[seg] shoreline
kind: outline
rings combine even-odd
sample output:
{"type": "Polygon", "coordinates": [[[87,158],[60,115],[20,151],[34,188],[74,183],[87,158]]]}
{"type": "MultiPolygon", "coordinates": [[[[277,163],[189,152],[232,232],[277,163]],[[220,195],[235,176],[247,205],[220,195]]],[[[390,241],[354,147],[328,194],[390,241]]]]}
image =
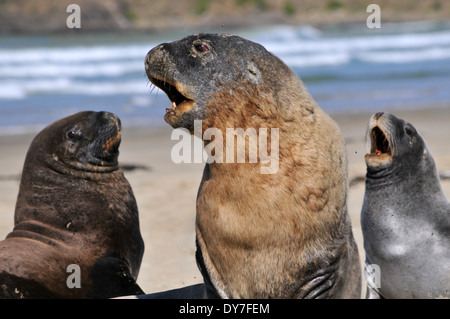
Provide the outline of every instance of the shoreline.
{"type": "MultiPolygon", "coordinates": [[[[365,115],[368,119],[373,114],[380,111],[396,114],[418,114],[442,112],[446,115],[449,108],[450,110],[450,101],[447,103],[442,103],[430,105],[414,105],[404,106],[406,105],[371,111],[367,108],[361,109],[352,108],[340,109],[324,110],[327,114],[337,121],[344,120],[344,118],[349,116],[357,118],[363,118],[365,115]]],[[[5,126],[0,126],[0,146],[1,148],[2,139],[16,136],[26,138],[30,136],[34,137],[41,130],[51,123],[39,124],[34,124],[19,125],[5,126]]],[[[145,125],[142,124],[132,125],[122,119],[122,128],[125,130],[130,132],[148,130],[153,131],[166,130],[168,125],[162,118],[158,120],[155,116],[150,119],[152,123],[145,125]]],[[[60,117],[69,116],[72,113],[68,113],[60,117]]],[[[106,108],[105,111],[109,111],[106,108]]]]}
{"type": "MultiPolygon", "coordinates": [[[[139,285],[147,293],[157,292],[202,282],[202,278],[195,262],[195,206],[197,190],[201,180],[204,164],[174,164],[170,156],[171,149],[177,142],[170,139],[172,128],[167,125],[160,127],[124,128],[119,160],[122,166],[126,168],[125,175],[132,187],[139,207],[141,231],[146,248],[138,280],[139,285]]],[[[351,185],[349,189],[348,207],[351,218],[355,239],[358,245],[361,262],[365,261],[359,217],[364,194],[364,182],[365,170],[364,155],[366,151],[366,130],[370,116],[378,110],[372,112],[331,114],[341,129],[346,145],[348,160],[348,174],[351,185]]],[[[12,230],[15,203],[19,185],[19,178],[27,150],[35,134],[0,136],[0,139],[0,235],[1,240],[12,230]]],[[[450,156],[448,122],[450,115],[450,108],[431,108],[416,110],[399,110],[392,113],[412,123],[424,138],[435,160],[439,172],[450,171],[450,156]]],[[[450,179],[443,179],[442,184],[446,195],[450,198],[450,179]]]]}

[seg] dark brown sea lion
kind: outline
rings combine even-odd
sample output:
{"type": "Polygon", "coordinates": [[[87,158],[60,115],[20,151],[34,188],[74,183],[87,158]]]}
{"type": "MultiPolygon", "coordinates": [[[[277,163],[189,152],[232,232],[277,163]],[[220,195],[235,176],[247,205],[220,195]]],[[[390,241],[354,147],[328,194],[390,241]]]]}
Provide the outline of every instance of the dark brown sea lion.
{"type": "Polygon", "coordinates": [[[23,170],[14,218],[15,228],[0,244],[0,298],[103,298],[144,293],[136,283],[144,248],[140,232],[137,205],[131,188],[118,165],[119,145],[121,141],[121,126],[119,118],[113,114],[105,112],[81,112],[51,123],[35,137],[28,151],[23,170]],[[74,286],[77,282],[81,287],[74,286]]]}
{"type": "MultiPolygon", "coordinates": [[[[279,129],[279,159],[277,169],[271,173],[261,173],[265,164],[260,156],[257,162],[236,163],[214,161],[206,165],[198,193],[196,222],[197,260],[210,297],[233,298],[360,298],[361,276],[359,259],[346,204],[348,187],[346,154],[341,133],[334,121],[319,108],[295,73],[280,60],[260,45],[237,36],[209,34],[196,34],[174,42],[161,44],[150,51],[146,58],[146,72],[151,82],[165,92],[173,104],[173,108],[167,110],[165,118],[170,125],[187,129],[194,134],[195,120],[202,120],[201,135],[211,128],[224,132],[229,128],[255,129],[258,133],[262,128],[269,131],[267,138],[278,142],[271,129],[279,129]]],[[[223,151],[216,147],[214,157],[219,160],[236,146],[223,144],[223,151]]],[[[199,297],[202,286],[187,288],[187,295],[192,291],[199,297]]],[[[213,140],[204,139],[205,145],[209,145],[213,140]]],[[[246,154],[251,150],[246,143],[246,154]]],[[[169,297],[170,293],[157,296],[169,297]]],[[[176,296],[180,296],[180,290],[176,290],[176,296]]],[[[271,146],[271,154],[276,150],[271,146]]]]}

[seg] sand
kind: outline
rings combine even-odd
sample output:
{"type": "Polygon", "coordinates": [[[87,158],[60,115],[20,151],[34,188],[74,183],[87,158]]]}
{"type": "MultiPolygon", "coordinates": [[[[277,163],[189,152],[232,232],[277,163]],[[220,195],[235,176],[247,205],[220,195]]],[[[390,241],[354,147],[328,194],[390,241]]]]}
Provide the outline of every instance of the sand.
{"type": "MultiPolygon", "coordinates": [[[[132,187],[139,206],[141,230],[146,247],[138,280],[139,284],[146,293],[150,293],[202,282],[195,260],[195,236],[194,231],[196,194],[202,176],[203,164],[175,164],[171,159],[171,148],[178,142],[171,140],[171,128],[162,122],[162,127],[144,128],[127,128],[127,123],[124,123],[120,160],[121,164],[129,168],[124,172],[132,187]]],[[[351,183],[348,201],[349,212],[351,216],[354,235],[358,245],[362,265],[364,261],[363,243],[359,217],[364,193],[364,180],[365,170],[364,155],[366,151],[366,129],[371,114],[367,113],[331,114],[339,125],[345,138],[349,162],[349,179],[351,183]]],[[[30,135],[0,136],[0,239],[4,238],[12,229],[15,203],[19,185],[19,179],[27,150],[34,134],[30,135]]],[[[450,130],[448,126],[450,118],[450,108],[429,108],[425,110],[391,112],[411,122],[422,135],[435,159],[439,172],[450,171],[450,130]]],[[[442,180],[445,193],[450,197],[450,179],[442,180]]]]}

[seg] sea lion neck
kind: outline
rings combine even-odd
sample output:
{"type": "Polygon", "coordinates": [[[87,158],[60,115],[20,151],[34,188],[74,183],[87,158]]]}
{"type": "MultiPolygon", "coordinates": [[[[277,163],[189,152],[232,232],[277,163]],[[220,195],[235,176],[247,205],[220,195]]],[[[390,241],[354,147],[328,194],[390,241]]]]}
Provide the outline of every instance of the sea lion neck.
{"type": "Polygon", "coordinates": [[[100,180],[111,178],[107,175],[115,172],[119,170],[119,165],[117,162],[111,165],[96,165],[88,163],[80,163],[76,161],[65,161],[64,159],[60,159],[58,155],[54,154],[45,158],[44,163],[50,168],[56,172],[60,174],[81,178],[82,179],[95,180],[102,181],[100,180]]]}
{"type": "MultiPolygon", "coordinates": [[[[16,207],[16,216],[21,216],[20,220],[15,218],[16,222],[28,220],[33,220],[43,218],[37,215],[39,211],[46,211],[49,219],[55,220],[55,224],[58,224],[61,229],[64,229],[68,223],[79,226],[83,219],[86,210],[100,210],[107,211],[102,206],[107,204],[101,192],[113,192],[114,187],[120,187],[124,179],[123,173],[119,170],[111,173],[92,173],[69,169],[62,165],[56,169],[41,164],[37,166],[31,163],[25,165],[23,170],[16,207]],[[79,197],[84,199],[74,203],[73,197],[79,197]],[[57,196],[61,199],[56,202],[49,200],[57,196]],[[33,207],[32,211],[28,207],[33,207]]],[[[116,218],[112,214],[109,218],[116,218]]]]}
{"type": "Polygon", "coordinates": [[[384,193],[395,192],[393,193],[404,192],[405,196],[412,191],[415,190],[420,193],[434,194],[443,193],[442,189],[440,186],[439,177],[433,161],[427,161],[419,166],[413,165],[397,163],[395,158],[393,162],[388,168],[374,170],[369,167],[367,168],[366,179],[366,191],[384,193]]]}

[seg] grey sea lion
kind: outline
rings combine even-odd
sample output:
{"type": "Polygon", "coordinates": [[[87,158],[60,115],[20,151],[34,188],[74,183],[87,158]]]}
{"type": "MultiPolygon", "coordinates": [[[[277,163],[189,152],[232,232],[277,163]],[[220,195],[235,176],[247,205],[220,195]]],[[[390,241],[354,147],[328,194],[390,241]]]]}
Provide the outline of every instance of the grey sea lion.
{"type": "Polygon", "coordinates": [[[15,227],[0,244],[0,298],[105,298],[144,293],[136,283],[144,248],[139,227],[138,210],[132,190],[118,165],[119,145],[121,141],[121,126],[119,118],[113,114],[105,112],[81,112],[56,121],[45,128],[35,137],[30,146],[24,164],[14,219],[15,227]],[[79,275],[77,288],[77,278],[71,276],[79,275]]]}
{"type": "MultiPolygon", "coordinates": [[[[234,35],[197,34],[169,43],[164,43],[152,49],[146,56],[145,65],[149,80],[167,94],[174,107],[168,109],[164,119],[175,128],[185,128],[194,134],[195,120],[202,120],[201,134],[211,127],[224,133],[229,128],[256,129],[266,129],[270,132],[267,137],[279,143],[278,169],[271,174],[262,173],[263,161],[243,163],[225,161],[226,154],[236,146],[224,141],[223,149],[215,148],[214,159],[225,159],[206,164],[198,192],[196,223],[197,262],[206,284],[185,288],[188,292],[200,297],[204,288],[208,297],[227,298],[360,298],[361,280],[359,259],[346,204],[348,187],[346,156],[342,136],[335,122],[318,107],[296,74],[279,59],[258,44],[234,35]],[[279,139],[272,133],[271,128],[279,129],[279,139]]],[[[205,145],[209,146],[212,140],[204,139],[205,145]]],[[[244,152],[249,153],[249,142],[244,152]]],[[[180,297],[180,290],[176,290],[176,295],[180,297]]]]}
{"type": "Polygon", "coordinates": [[[367,168],[365,196],[361,216],[361,220],[366,256],[366,263],[369,267],[367,298],[450,298],[450,204],[443,192],[434,160],[424,140],[411,124],[390,114],[378,113],[371,117],[369,128],[371,144],[370,152],[365,157],[367,168]]]}

